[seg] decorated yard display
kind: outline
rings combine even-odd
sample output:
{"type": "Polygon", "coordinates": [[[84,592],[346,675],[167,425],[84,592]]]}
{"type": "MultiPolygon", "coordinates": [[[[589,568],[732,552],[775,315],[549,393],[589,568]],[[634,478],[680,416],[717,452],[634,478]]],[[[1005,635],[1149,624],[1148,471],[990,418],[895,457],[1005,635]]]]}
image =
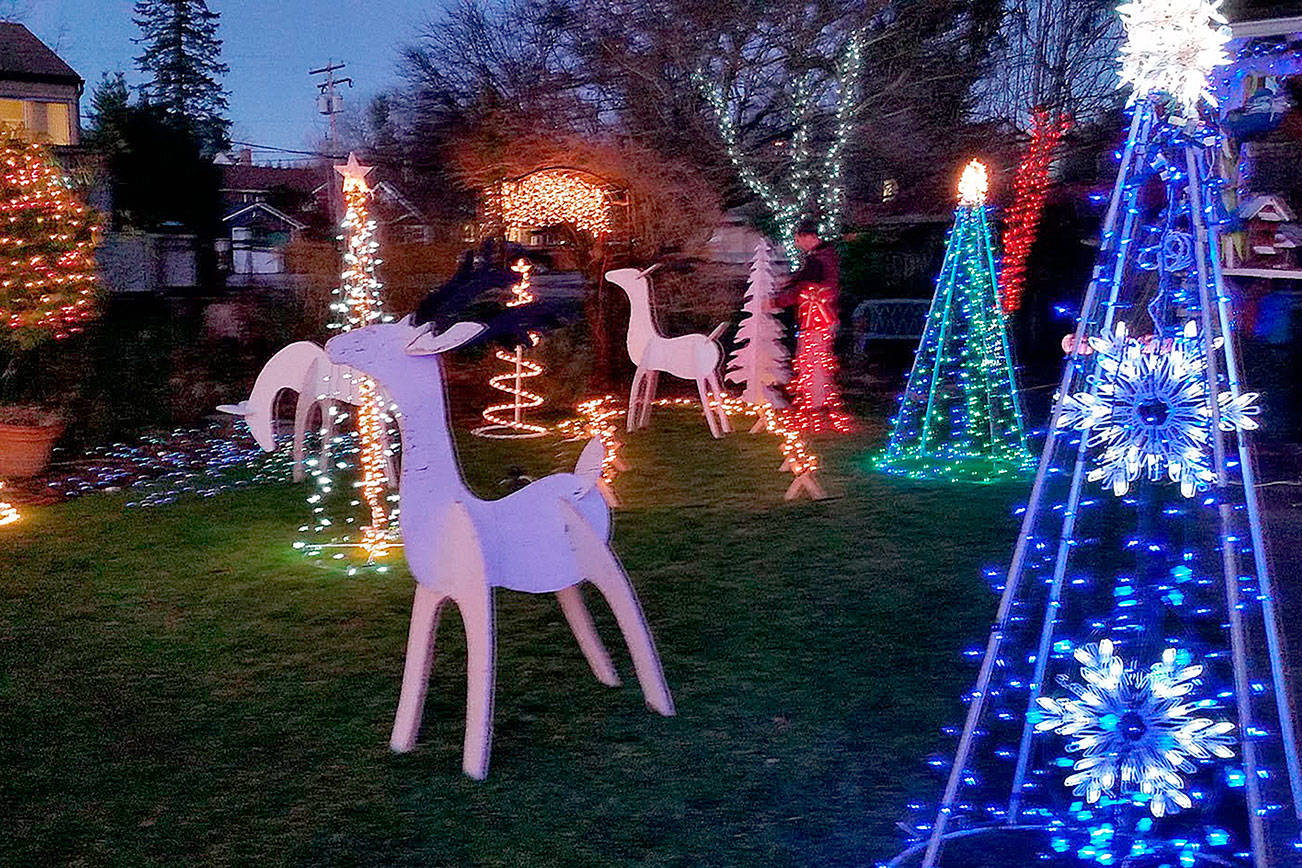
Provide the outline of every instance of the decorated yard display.
{"type": "Polygon", "coordinates": [[[95,230],[91,214],[70,187],[45,145],[21,142],[0,129],[0,476],[33,476],[45,468],[53,445],[63,429],[58,414],[48,409],[16,405],[41,398],[29,354],[41,343],[65,339],[78,332],[96,315],[98,286],[94,258],[95,230]]]}
{"type": "Polygon", "coordinates": [[[737,347],[729,359],[725,380],[743,387],[741,400],[756,405],[771,404],[781,406],[785,403],[779,389],[790,380],[789,355],[782,341],[783,327],[775,315],[771,301],[776,285],[776,277],[773,271],[773,251],[767,240],[761,240],[755,247],[743,308],[743,317],[736,336],[737,347]]]}
{"type": "Polygon", "coordinates": [[[608,271],[604,278],[624,290],[630,302],[630,318],[627,334],[627,347],[631,360],[637,367],[630,392],[626,429],[632,431],[648,425],[660,373],[664,372],[680,378],[695,381],[705,417],[711,432],[716,438],[732,430],[721,404],[725,396],[719,380],[718,371],[723,352],[717,340],[726,326],[723,322],[710,335],[690,334],[668,339],[660,335],[653,318],[648,277],[657,265],[644,270],[625,268],[608,271]]]}
{"type": "Polygon", "coordinates": [[[1279,632],[1279,602],[1269,569],[1249,431],[1256,428],[1255,394],[1245,390],[1218,253],[1224,216],[1216,168],[1221,136],[1198,118],[1198,105],[1228,37],[1217,7],[1202,0],[1134,0],[1119,8],[1127,31],[1121,78],[1133,86],[1133,117],[1103,226],[1102,242],[1056,398],[1050,428],[989,638],[942,796],[915,828],[917,842],[890,865],[971,864],[972,850],[994,833],[1037,835],[1025,863],[1125,866],[1297,866],[1302,781],[1279,632]]]}
{"type": "Polygon", "coordinates": [[[602,473],[603,447],[597,439],[589,442],[573,472],[544,477],[497,501],[481,501],[466,488],[457,462],[445,400],[439,355],[494,331],[494,325],[448,320],[435,293],[415,316],[393,323],[373,325],[332,338],[325,348],[334,363],[356,368],[382,385],[398,404],[404,449],[401,486],[404,507],[400,520],[407,561],[417,580],[401,694],[390,745],[397,752],[413,749],[423,709],[440,610],[450,600],[457,606],[466,631],[468,687],[463,769],[467,775],[481,780],[488,772],[495,684],[495,591],[498,587],[531,593],[556,593],[564,613],[594,674],[603,684],[616,685],[619,679],[587,613],[578,585],[588,580],[604,595],[620,625],[648,704],[661,715],[674,715],[674,707],[646,621],[631,584],[608,545],[609,510],[596,486],[602,473]]]}
{"type": "MultiPolygon", "coordinates": [[[[279,351],[262,369],[248,401],[220,407],[223,411],[245,416],[259,444],[268,451],[275,449],[272,427],[276,398],[284,389],[298,392],[294,431],[294,479],[301,479],[305,465],[314,481],[308,500],[313,522],[299,529],[313,536],[294,545],[310,556],[330,555],[331,559],[349,562],[349,571],[356,570],[351,553],[361,551],[367,564],[382,561],[396,541],[397,492],[393,490],[395,478],[396,430],[389,400],[371,380],[345,367],[332,364],[319,346],[310,342],[296,342],[279,351]],[[346,497],[349,513],[364,505],[366,517],[355,532],[356,516],[336,516],[336,471],[354,469],[358,477],[354,485],[360,497],[346,497]],[[310,419],[317,406],[321,413],[321,450],[316,458],[304,457],[304,440],[310,419]],[[350,414],[355,416],[355,431],[347,431],[350,414]]],[[[360,164],[353,153],[346,164],[334,168],[341,177],[346,208],[342,226],[345,243],[341,280],[332,303],[331,330],[345,332],[374,323],[392,321],[382,308],[382,284],[375,270],[379,263],[375,221],[369,214],[370,190],[365,178],[373,168],[360,164]]]]}
{"type": "Polygon", "coordinates": [[[1036,237],[1049,187],[1049,166],[1060,142],[1072,126],[1071,119],[1043,109],[1033,110],[1030,140],[1014,177],[1014,200],[1008,212],[1003,240],[1003,257],[998,283],[1003,313],[1012,313],[1020,308],[1029,254],[1036,237]]]}
{"type": "MultiPolygon", "coordinates": [[[[509,402],[488,406],[482,414],[486,424],[472,430],[475,435],[499,439],[512,439],[538,437],[549,432],[547,427],[524,421],[524,411],[542,406],[544,397],[525,388],[524,381],[541,376],[543,372],[542,366],[526,357],[527,347],[523,344],[516,344],[512,350],[497,350],[494,357],[510,366],[508,371],[489,378],[489,385],[510,396],[509,402]]],[[[506,303],[506,307],[519,307],[533,303],[536,297],[531,290],[531,278],[532,266],[526,258],[520,258],[511,268],[519,274],[519,282],[513,286],[511,298],[506,303]]],[[[535,335],[530,335],[530,344],[536,343],[535,335]]]]}
{"type": "Polygon", "coordinates": [[[1029,471],[1032,461],[1027,446],[1004,322],[1000,313],[995,264],[986,207],[987,175],[985,166],[974,159],[965,169],[959,184],[959,202],[931,309],[900,406],[892,424],[891,440],[884,453],[876,458],[875,467],[884,472],[917,478],[986,482],[1029,471]]]}

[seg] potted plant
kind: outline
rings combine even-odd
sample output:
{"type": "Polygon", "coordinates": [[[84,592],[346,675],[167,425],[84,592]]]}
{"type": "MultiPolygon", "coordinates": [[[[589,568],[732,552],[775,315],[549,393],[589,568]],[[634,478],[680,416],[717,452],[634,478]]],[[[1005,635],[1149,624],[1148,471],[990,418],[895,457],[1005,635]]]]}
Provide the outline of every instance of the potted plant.
{"type": "Polygon", "coordinates": [[[92,214],[78,198],[44,145],[22,141],[10,135],[0,135],[0,477],[37,476],[47,466],[51,449],[63,430],[64,421],[41,387],[42,350],[77,333],[98,313],[98,282],[93,254],[96,230],[92,214]]]}

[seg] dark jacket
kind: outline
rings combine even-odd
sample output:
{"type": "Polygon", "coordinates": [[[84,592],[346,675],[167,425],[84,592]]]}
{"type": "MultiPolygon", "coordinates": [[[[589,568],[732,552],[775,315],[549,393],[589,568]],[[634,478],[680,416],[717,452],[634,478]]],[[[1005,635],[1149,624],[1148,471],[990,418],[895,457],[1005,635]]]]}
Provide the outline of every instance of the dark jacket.
{"type": "Polygon", "coordinates": [[[777,307],[790,307],[797,304],[802,291],[811,286],[826,286],[832,291],[832,309],[835,310],[839,294],[839,259],[835,243],[823,242],[808,254],[801,268],[790,277],[788,281],[773,299],[777,307]]]}

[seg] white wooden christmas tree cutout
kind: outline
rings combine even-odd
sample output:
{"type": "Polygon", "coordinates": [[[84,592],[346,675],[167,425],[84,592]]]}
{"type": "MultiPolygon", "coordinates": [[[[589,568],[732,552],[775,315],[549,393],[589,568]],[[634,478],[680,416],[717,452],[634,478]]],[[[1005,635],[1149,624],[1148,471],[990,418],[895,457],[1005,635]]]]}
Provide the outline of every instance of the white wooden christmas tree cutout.
{"type": "MultiPolygon", "coordinates": [[[[288,345],[272,356],[259,373],[249,398],[238,404],[217,406],[219,411],[244,417],[258,445],[268,452],[275,450],[274,423],[276,399],[285,390],[297,392],[293,437],[293,479],[297,482],[305,478],[305,444],[308,425],[315,407],[320,407],[323,431],[319,460],[322,467],[328,464],[335,414],[331,412],[333,404],[361,405],[363,399],[359,391],[359,375],[344,366],[332,364],[321,347],[309,341],[300,341],[288,345]]],[[[390,459],[386,468],[391,486],[396,486],[398,477],[390,459]]],[[[381,436],[386,454],[392,454],[386,431],[381,436]]]]}
{"type": "MultiPolygon", "coordinates": [[[[736,337],[738,346],[729,359],[726,381],[744,387],[740,399],[755,406],[770,403],[779,408],[785,404],[778,388],[790,381],[789,353],[783,343],[783,327],[773,312],[771,299],[776,287],[772,248],[767,240],[761,240],[756,246],[752,260],[747,290],[744,298],[743,315],[736,337]]],[[[753,432],[764,429],[758,422],[753,432]]]]}
{"type": "Polygon", "coordinates": [[[660,372],[664,372],[680,378],[695,381],[707,423],[713,436],[717,438],[732,430],[723,405],[724,394],[717,372],[723,355],[717,340],[726,326],[723,322],[709,336],[699,333],[667,338],[659,334],[653,319],[650,301],[648,276],[657,266],[644,270],[625,268],[608,271],[604,278],[623,289],[630,301],[630,317],[626,342],[631,361],[637,366],[630,392],[626,430],[631,431],[648,426],[660,372]]]}
{"type": "Polygon", "coordinates": [[[583,604],[578,585],[588,580],[604,595],[622,631],[648,706],[665,716],[674,715],[674,706],[654,644],[633,588],[606,541],[610,528],[609,509],[597,487],[604,450],[598,439],[588,442],[573,473],[551,474],[499,500],[481,501],[466,488],[456,457],[446,405],[439,355],[479,336],[485,326],[461,321],[436,334],[429,326],[414,326],[409,318],[395,323],[376,324],[335,336],[325,346],[331,362],[357,369],[380,384],[399,407],[403,447],[400,524],[408,563],[417,581],[402,690],[390,744],[395,752],[413,749],[420,724],[440,609],[450,600],[458,607],[466,630],[468,659],[467,714],[462,768],[471,778],[482,779],[488,773],[495,685],[495,648],[494,593],[498,587],[530,593],[555,593],[593,673],[606,685],[618,684],[617,676],[583,604]]]}

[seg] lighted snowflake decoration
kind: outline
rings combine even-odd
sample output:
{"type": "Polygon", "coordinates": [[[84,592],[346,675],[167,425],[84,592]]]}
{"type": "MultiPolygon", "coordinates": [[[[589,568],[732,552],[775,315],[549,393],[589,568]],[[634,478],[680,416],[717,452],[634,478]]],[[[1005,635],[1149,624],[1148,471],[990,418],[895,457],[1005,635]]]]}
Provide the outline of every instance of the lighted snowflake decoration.
{"type": "MultiPolygon", "coordinates": [[[[1206,354],[1195,321],[1187,322],[1181,337],[1167,342],[1148,342],[1129,338],[1125,324],[1119,323],[1111,337],[1092,337],[1089,342],[1098,359],[1099,379],[1093,390],[1065,396],[1057,427],[1091,432],[1086,446],[1101,449],[1088,480],[1101,482],[1121,497],[1143,472],[1154,483],[1166,476],[1179,483],[1183,496],[1190,497],[1215,480],[1210,447],[1213,411],[1206,387],[1206,354]]],[[[1221,429],[1227,431],[1256,429],[1257,393],[1217,394],[1221,429]]]]}
{"type": "Polygon", "coordinates": [[[1072,695],[1064,698],[1040,697],[1037,732],[1053,732],[1070,739],[1066,750],[1081,754],[1064,783],[1093,805],[1103,796],[1143,796],[1155,818],[1193,805],[1181,773],[1196,772],[1198,762],[1232,758],[1234,724],[1197,715],[1206,704],[1190,698],[1204,667],[1189,662],[1188,654],[1169,647],[1147,672],[1128,667],[1109,640],[1076,649],[1082,684],[1060,675],[1059,682],[1072,695]]]}
{"type": "Polygon", "coordinates": [[[1140,99],[1155,91],[1168,94],[1192,112],[1202,97],[1214,104],[1215,100],[1209,88],[1209,80],[1215,69],[1229,61],[1225,47],[1230,38],[1228,22],[1220,10],[1221,0],[1131,0],[1117,8],[1126,30],[1126,39],[1121,48],[1119,76],[1123,85],[1133,85],[1132,100],[1140,99]]]}

